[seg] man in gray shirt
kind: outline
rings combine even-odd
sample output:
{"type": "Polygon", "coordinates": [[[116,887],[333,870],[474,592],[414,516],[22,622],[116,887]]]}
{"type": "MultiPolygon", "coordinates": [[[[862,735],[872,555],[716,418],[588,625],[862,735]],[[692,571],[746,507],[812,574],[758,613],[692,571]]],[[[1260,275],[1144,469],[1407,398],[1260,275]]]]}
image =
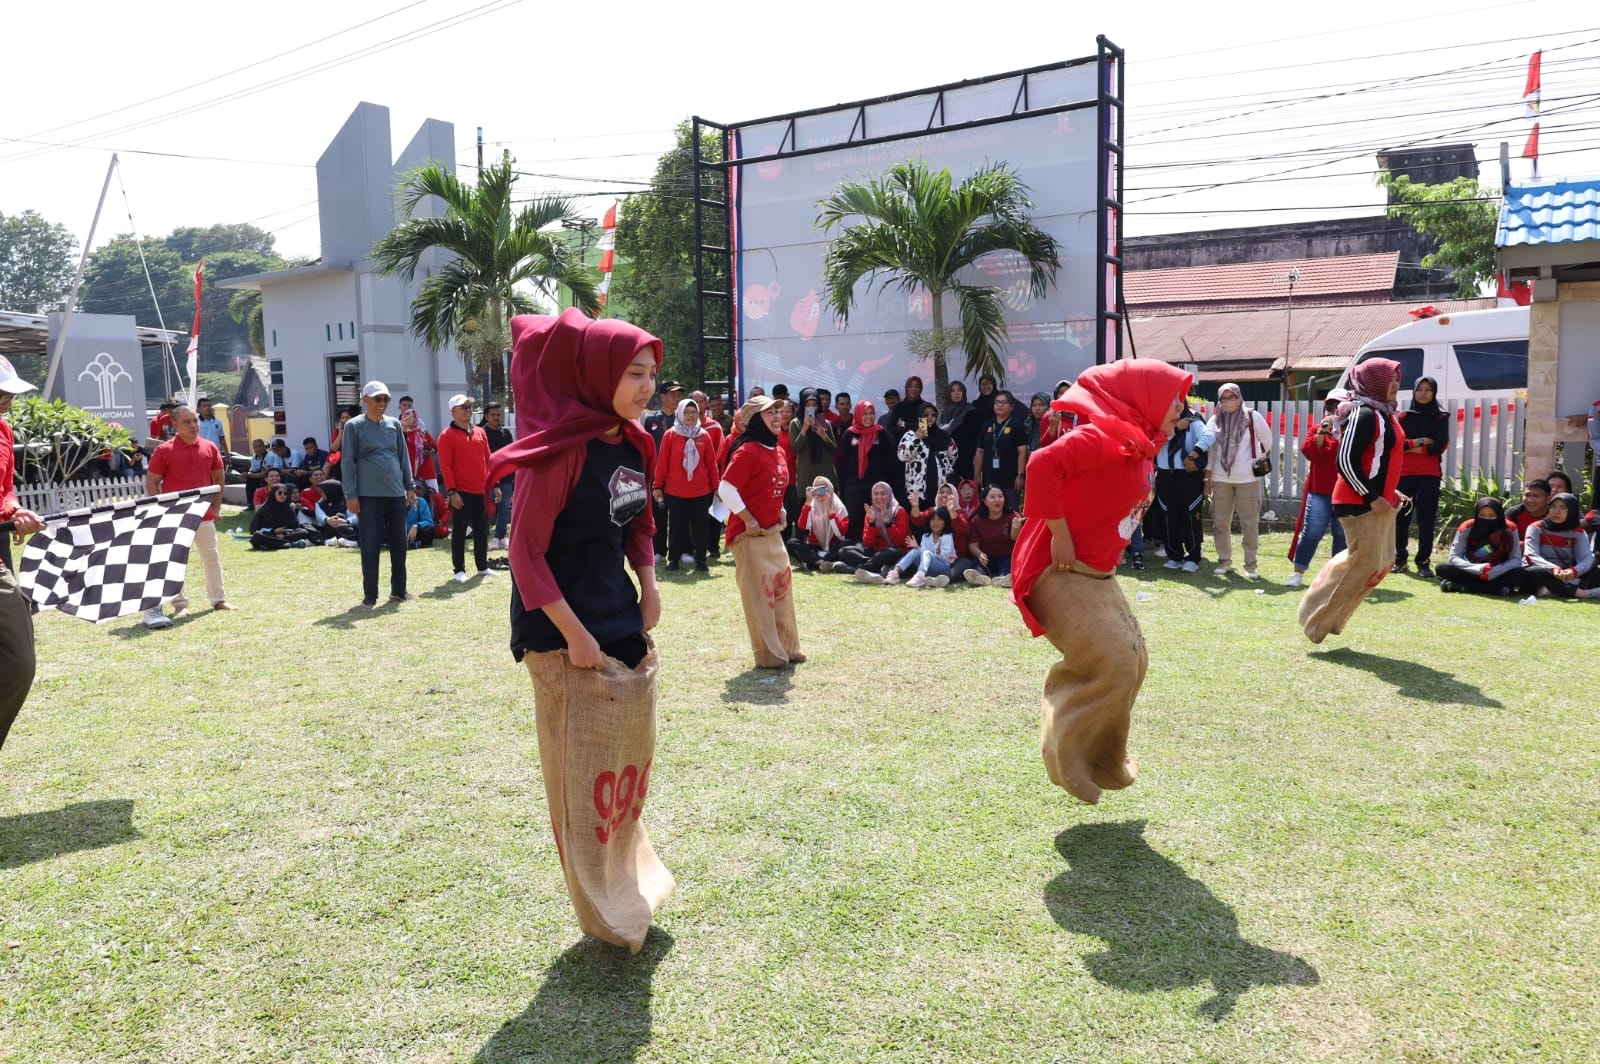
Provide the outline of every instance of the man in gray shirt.
{"type": "Polygon", "coordinates": [[[385,413],[391,394],[384,382],[375,379],[364,386],[361,393],[364,415],[347,421],[341,437],[341,466],[349,513],[358,516],[357,532],[363,573],[363,606],[375,607],[378,594],[379,557],[382,544],[387,541],[391,566],[391,601],[400,602],[415,598],[406,589],[405,487],[411,479],[409,451],[399,421],[385,413]]]}

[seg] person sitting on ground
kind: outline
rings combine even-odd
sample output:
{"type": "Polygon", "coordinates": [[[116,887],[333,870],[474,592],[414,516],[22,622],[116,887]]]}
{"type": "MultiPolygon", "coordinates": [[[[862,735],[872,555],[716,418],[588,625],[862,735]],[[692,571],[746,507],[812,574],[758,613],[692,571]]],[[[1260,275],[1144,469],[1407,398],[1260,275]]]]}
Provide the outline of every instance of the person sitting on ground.
{"type": "Polygon", "coordinates": [[[301,506],[308,512],[314,511],[315,507],[321,500],[321,485],[327,478],[326,466],[322,466],[311,471],[308,485],[301,489],[299,500],[301,506]]]}
{"type": "Polygon", "coordinates": [[[252,454],[248,468],[244,476],[248,506],[253,509],[260,504],[255,501],[257,493],[267,486],[267,471],[273,467],[269,460],[269,454],[265,441],[259,438],[252,440],[252,454]]]}
{"type": "Polygon", "coordinates": [[[1521,543],[1526,544],[1529,530],[1533,525],[1545,519],[1551,494],[1550,483],[1544,479],[1536,479],[1524,483],[1521,502],[1513,505],[1506,509],[1505,518],[1515,526],[1521,543]]]}
{"type": "Polygon", "coordinates": [[[828,478],[817,475],[808,489],[795,529],[796,534],[785,543],[791,560],[810,571],[833,570],[834,563],[839,561],[842,548],[848,544],[845,535],[847,524],[846,510],[828,478]]]}
{"type": "Polygon", "coordinates": [[[957,493],[960,513],[969,523],[976,515],[981,506],[980,495],[977,481],[973,479],[966,479],[957,484],[957,493]]]}
{"type": "Polygon", "coordinates": [[[912,534],[918,537],[928,531],[932,515],[939,506],[945,508],[951,519],[951,529],[959,553],[965,550],[969,525],[965,511],[959,504],[956,488],[950,482],[940,485],[932,507],[921,509],[919,496],[913,496],[908,509],[912,534]]]}
{"type": "Polygon", "coordinates": [[[276,468],[270,468],[265,471],[263,486],[255,490],[251,498],[251,506],[258,509],[268,498],[276,486],[283,482],[283,472],[276,468]]]}
{"type": "Polygon", "coordinates": [[[1440,590],[1446,593],[1462,592],[1505,595],[1516,593],[1521,588],[1522,553],[1518,535],[1514,527],[1506,521],[1504,508],[1500,500],[1488,496],[1477,499],[1473,518],[1461,523],[1455,535],[1447,562],[1434,570],[1440,578],[1440,590]]]}
{"type": "Polygon", "coordinates": [[[309,542],[313,545],[322,545],[323,537],[317,526],[313,515],[301,501],[301,489],[291,482],[286,485],[289,490],[289,502],[295,513],[298,528],[308,533],[310,537],[309,542]]]}
{"type": "Polygon", "coordinates": [[[298,469],[306,484],[310,484],[314,473],[320,470],[325,471],[329,460],[328,454],[320,449],[316,439],[308,436],[303,441],[303,448],[298,463],[298,469]]]}
{"type": "Polygon", "coordinates": [[[1551,496],[1562,493],[1577,495],[1569,476],[1563,470],[1555,470],[1548,474],[1545,479],[1549,486],[1551,496]]]}
{"type": "Polygon", "coordinates": [[[1324,418],[1309,430],[1300,450],[1308,462],[1300,515],[1288,551],[1295,570],[1286,583],[1289,587],[1303,587],[1305,574],[1323,537],[1332,528],[1332,554],[1338,554],[1346,548],[1343,526],[1333,515],[1332,494],[1337,481],[1340,440],[1334,435],[1336,414],[1342,398],[1329,397],[1324,404],[1324,418]]]}
{"type": "Polygon", "coordinates": [[[318,485],[321,496],[314,506],[312,512],[325,544],[336,546],[355,546],[357,538],[357,518],[348,513],[346,496],[341,482],[335,479],[324,477],[318,485]]]}
{"type": "Polygon", "coordinates": [[[432,508],[427,499],[428,489],[425,483],[418,481],[408,485],[406,493],[406,505],[405,526],[408,549],[429,547],[435,539],[432,508]]]}
{"type": "Polygon", "coordinates": [[[290,480],[296,467],[295,455],[285,440],[279,438],[273,440],[269,447],[269,451],[274,467],[280,469],[284,474],[285,483],[290,480]]]}
{"type": "Polygon", "coordinates": [[[1523,549],[1522,585],[1524,590],[1543,596],[1594,598],[1583,580],[1593,567],[1594,559],[1587,535],[1578,526],[1579,516],[1577,499],[1571,493],[1559,493],[1549,500],[1546,516],[1540,521],[1529,526],[1523,549]]]}
{"type": "Polygon", "coordinates": [[[953,577],[977,586],[1011,587],[1010,573],[1014,542],[1023,526],[1023,516],[1011,509],[1007,495],[998,484],[993,484],[983,494],[983,506],[970,520],[967,541],[967,557],[960,559],[953,568],[953,577]]]}
{"type": "Polygon", "coordinates": [[[886,574],[885,583],[895,584],[908,577],[905,584],[912,587],[943,587],[949,583],[952,568],[959,558],[955,542],[952,517],[948,510],[942,506],[936,508],[930,516],[927,531],[922,536],[918,546],[908,550],[898,563],[886,574]]]}
{"type": "Polygon", "coordinates": [[[909,514],[898,503],[888,482],[880,481],[871,488],[871,502],[864,513],[864,531],[860,546],[847,546],[840,551],[840,560],[834,567],[836,572],[852,573],[863,583],[883,583],[883,572],[894,564],[906,547],[916,545],[909,535],[909,514]]]}
{"type": "Polygon", "coordinates": [[[253,549],[266,551],[308,546],[314,537],[301,528],[296,508],[290,503],[290,486],[279,482],[271,490],[271,495],[257,508],[250,525],[250,538],[253,549]]]}

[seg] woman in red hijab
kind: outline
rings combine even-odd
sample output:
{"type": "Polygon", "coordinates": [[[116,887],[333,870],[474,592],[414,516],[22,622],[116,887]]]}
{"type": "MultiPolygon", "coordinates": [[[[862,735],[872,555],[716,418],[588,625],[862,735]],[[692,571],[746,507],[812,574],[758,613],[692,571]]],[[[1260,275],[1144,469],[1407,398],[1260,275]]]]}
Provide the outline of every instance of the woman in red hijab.
{"type": "Polygon", "coordinates": [[[1344,530],[1347,548],[1327,562],[1298,606],[1298,620],[1308,640],[1320,644],[1328,634],[1340,634],[1353,613],[1390,571],[1395,557],[1395,508],[1399,501],[1398,486],[1406,437],[1395,414],[1400,365],[1392,360],[1373,357],[1352,370],[1353,398],[1339,405],[1332,430],[1339,441],[1338,472],[1332,494],[1333,514],[1344,530]]]}
{"type": "Polygon", "coordinates": [[[1123,789],[1134,782],[1137,764],[1126,749],[1131,710],[1149,663],[1140,628],[1112,576],[1125,548],[1152,499],[1153,459],[1181,414],[1192,377],[1165,363],[1144,359],[1091,366],[1051,408],[1078,415],[1077,428],[1028,457],[1025,523],[1014,548],[1012,598],[1034,636],[1045,635],[1063,656],[1048,672],[1043,692],[1042,753],[1050,780],[1084,802],[1096,803],[1104,789],[1123,789]]]}
{"type": "Polygon", "coordinates": [[[896,478],[896,443],[878,422],[874,406],[870,400],[863,399],[855,405],[853,423],[844,433],[839,446],[840,494],[846,506],[848,517],[846,538],[857,543],[862,539],[865,512],[870,501],[873,485],[881,481],[893,482],[896,478]]]}
{"type": "Polygon", "coordinates": [[[655,743],[657,653],[647,633],[660,619],[649,490],[655,457],[654,441],[637,420],[653,395],[662,352],[660,341],[626,322],[590,319],[574,308],[557,317],[525,315],[511,319],[514,353],[511,371],[521,437],[491,457],[490,484],[516,472],[510,559],[513,576],[511,649],[533,676],[541,767],[566,883],[583,932],[638,953],[656,910],[676,884],[653,850],[640,818],[649,787],[655,743]],[[625,570],[630,564],[638,579],[638,591],[625,570]]]}

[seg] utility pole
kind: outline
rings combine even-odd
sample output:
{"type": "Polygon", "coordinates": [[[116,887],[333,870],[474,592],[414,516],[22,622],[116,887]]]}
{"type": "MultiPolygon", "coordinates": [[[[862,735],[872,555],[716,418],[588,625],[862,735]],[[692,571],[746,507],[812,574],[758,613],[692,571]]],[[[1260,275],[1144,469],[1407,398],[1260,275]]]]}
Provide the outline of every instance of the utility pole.
{"type": "Polygon", "coordinates": [[[477,165],[480,183],[484,162],[484,148],[483,127],[477,127],[476,131],[477,165]]]}
{"type": "Polygon", "coordinates": [[[1283,399],[1285,403],[1289,402],[1291,393],[1290,382],[1290,353],[1292,337],[1292,312],[1294,287],[1299,279],[1299,273],[1298,268],[1291,268],[1286,277],[1288,288],[1288,300],[1286,310],[1286,327],[1282,389],[1283,399]]]}

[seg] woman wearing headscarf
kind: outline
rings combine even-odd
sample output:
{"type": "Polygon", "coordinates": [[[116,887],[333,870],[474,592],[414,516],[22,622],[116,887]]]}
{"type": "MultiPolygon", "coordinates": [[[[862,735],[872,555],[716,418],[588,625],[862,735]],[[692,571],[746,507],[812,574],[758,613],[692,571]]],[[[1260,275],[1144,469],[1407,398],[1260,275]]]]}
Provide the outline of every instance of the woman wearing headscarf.
{"type": "Polygon", "coordinates": [[[1505,520],[1503,505],[1499,499],[1487,496],[1478,498],[1474,511],[1474,517],[1461,523],[1456,532],[1447,562],[1436,569],[1441,591],[1507,595],[1519,591],[1522,563],[1522,555],[1516,528],[1505,520]]]}
{"type": "Polygon", "coordinates": [[[511,320],[514,355],[510,372],[521,437],[491,456],[489,482],[516,472],[509,556],[514,582],[511,601],[512,653],[527,665],[533,682],[541,769],[565,880],[583,932],[636,953],[642,946],[654,913],[676,884],[651,847],[641,816],[651,778],[655,746],[657,653],[647,634],[661,616],[653,552],[654,525],[649,494],[656,445],[639,421],[653,393],[662,350],[657,338],[617,319],[593,320],[574,308],[560,316],[520,315],[511,320]],[[625,570],[632,566],[639,590],[625,570]]]}
{"type": "Polygon", "coordinates": [[[1340,634],[1357,608],[1390,571],[1394,554],[1394,520],[1404,434],[1394,413],[1399,384],[1399,363],[1376,357],[1359,364],[1351,373],[1354,396],[1339,405],[1332,430],[1339,441],[1338,473],[1332,493],[1333,513],[1344,529],[1347,548],[1325,564],[1298,607],[1298,621],[1310,642],[1321,643],[1328,634],[1340,634]]]}
{"type": "Polygon", "coordinates": [[[827,412],[820,405],[816,390],[812,388],[804,388],[800,393],[798,414],[787,428],[796,462],[795,483],[803,485],[813,485],[818,478],[831,478],[834,474],[834,457],[837,446],[837,440],[826,416],[827,412]]]}
{"type": "Polygon", "coordinates": [[[691,399],[677,404],[672,426],[664,433],[660,452],[655,465],[653,498],[667,509],[669,535],[667,571],[679,571],[681,557],[692,555],[696,572],[708,572],[707,555],[709,544],[709,509],[718,479],[715,450],[711,436],[702,428],[699,405],[691,399]]]}
{"type": "Polygon", "coordinates": [[[1594,566],[1593,552],[1586,533],[1580,526],[1581,511],[1576,497],[1567,491],[1551,496],[1545,518],[1529,526],[1523,549],[1522,589],[1530,592],[1561,597],[1592,597],[1585,579],[1594,566]]]}
{"type": "Polygon", "coordinates": [[[862,538],[864,514],[870,500],[872,485],[879,482],[889,482],[896,472],[896,444],[882,426],[878,424],[874,405],[870,400],[862,399],[855,406],[854,419],[840,443],[840,489],[849,517],[847,538],[857,542],[862,538]]]}
{"type": "Polygon", "coordinates": [[[1413,512],[1417,519],[1418,541],[1416,556],[1418,576],[1430,579],[1435,575],[1430,563],[1435,542],[1442,477],[1442,456],[1448,447],[1451,415],[1437,402],[1437,383],[1432,377],[1422,376],[1414,382],[1410,408],[1398,418],[1406,440],[1402,454],[1398,492],[1411,500],[1412,506],[1396,514],[1396,558],[1391,570],[1402,573],[1407,567],[1409,533],[1413,512]]]}
{"type": "Polygon", "coordinates": [[[1131,713],[1149,663],[1142,634],[1122,591],[1111,578],[1131,535],[1152,500],[1153,459],[1182,412],[1191,377],[1177,368],[1151,360],[1129,360],[1089,367],[1055,408],[1078,415],[1078,427],[1057,443],[1030,455],[1025,520],[1013,553],[1012,599],[1033,635],[1045,635],[1062,655],[1046,676],[1042,702],[1041,750],[1050,780],[1084,802],[1097,803],[1103,790],[1124,788],[1135,782],[1136,762],[1126,749],[1131,713]]]}
{"type": "Polygon", "coordinates": [[[967,390],[963,381],[951,381],[947,391],[946,402],[938,411],[938,425],[955,443],[957,450],[955,476],[959,479],[970,479],[973,475],[973,460],[983,425],[983,420],[975,406],[967,401],[967,390]]]}
{"type": "Polygon", "coordinates": [[[1260,414],[1244,406],[1239,385],[1225,382],[1219,389],[1217,412],[1207,426],[1215,438],[1203,476],[1213,506],[1213,536],[1218,559],[1215,575],[1226,576],[1233,572],[1231,531],[1234,515],[1238,514],[1244,548],[1243,576],[1252,581],[1258,577],[1257,561],[1263,490],[1261,477],[1253,470],[1254,462],[1270,453],[1273,437],[1271,428],[1260,414]]]}
{"type": "Polygon", "coordinates": [[[286,548],[310,546],[314,537],[311,532],[301,528],[298,508],[290,502],[290,486],[281,482],[272,488],[271,492],[256,511],[250,523],[250,541],[254,549],[266,551],[279,550],[286,548]]]}
{"type": "Polygon", "coordinates": [[[742,605],[757,668],[778,669],[807,660],[801,651],[792,590],[792,571],[782,536],[785,525],[783,502],[789,475],[778,441],[786,422],[785,404],[766,396],[753,396],[741,407],[739,418],[746,427],[732,447],[717,493],[729,512],[726,541],[733,555],[742,605]]]}
{"type": "Polygon", "coordinates": [[[900,557],[904,550],[917,542],[910,537],[909,514],[898,502],[890,485],[881,481],[873,485],[870,505],[866,511],[862,539],[859,546],[848,546],[842,549],[836,572],[852,572],[859,581],[867,583],[882,583],[886,572],[900,557]]]}
{"type": "Polygon", "coordinates": [[[1053,409],[1051,396],[1043,391],[1037,391],[1031,396],[1029,416],[1025,423],[1028,433],[1030,453],[1058,439],[1066,430],[1065,421],[1061,413],[1053,409]]]}
{"type": "Polygon", "coordinates": [[[845,546],[846,510],[827,476],[816,476],[806,492],[806,499],[800,513],[796,533],[786,544],[788,553],[795,563],[811,571],[833,571],[833,564],[839,560],[841,549],[845,546]]]}

